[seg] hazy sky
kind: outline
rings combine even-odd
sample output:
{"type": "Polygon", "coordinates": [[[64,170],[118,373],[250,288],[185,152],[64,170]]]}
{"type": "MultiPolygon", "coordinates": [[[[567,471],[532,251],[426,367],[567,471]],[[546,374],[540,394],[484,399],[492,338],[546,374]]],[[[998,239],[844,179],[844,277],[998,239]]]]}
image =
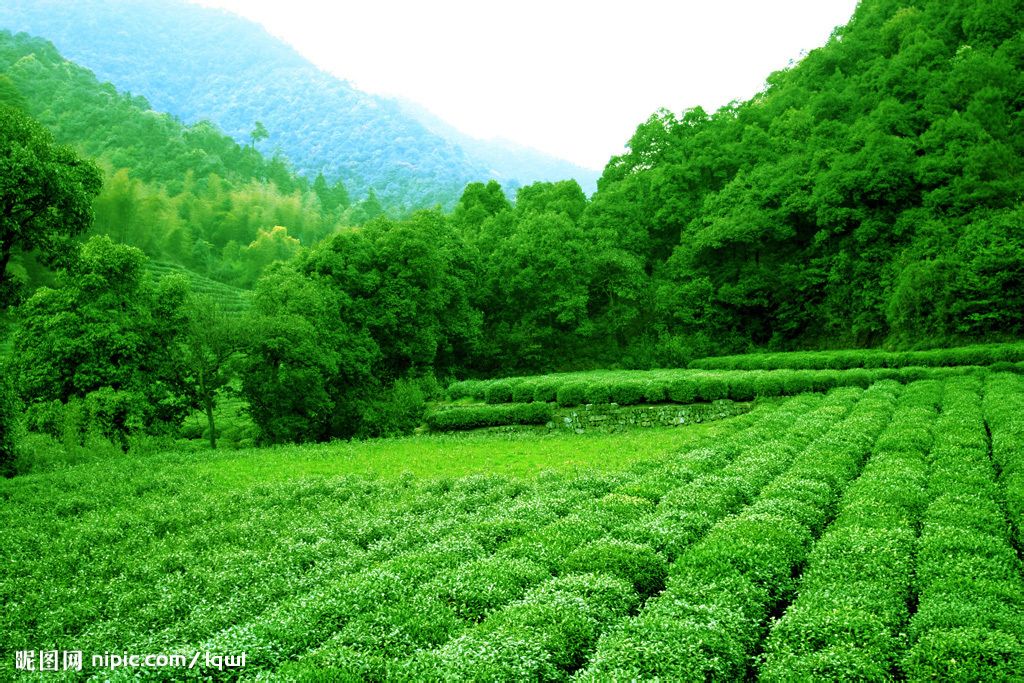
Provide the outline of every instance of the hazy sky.
{"type": "Polygon", "coordinates": [[[225,8],[263,24],[269,32],[287,41],[319,67],[368,92],[403,97],[417,102],[473,137],[504,137],[592,168],[602,168],[611,155],[619,153],[637,126],[660,106],[678,112],[698,104],[711,111],[734,99],[747,99],[761,89],[767,75],[825,42],[835,26],[847,23],[857,0],[632,0],[625,2],[562,0],[518,0],[514,2],[373,0],[364,2],[295,0],[199,0],[200,4],[225,8]]]}

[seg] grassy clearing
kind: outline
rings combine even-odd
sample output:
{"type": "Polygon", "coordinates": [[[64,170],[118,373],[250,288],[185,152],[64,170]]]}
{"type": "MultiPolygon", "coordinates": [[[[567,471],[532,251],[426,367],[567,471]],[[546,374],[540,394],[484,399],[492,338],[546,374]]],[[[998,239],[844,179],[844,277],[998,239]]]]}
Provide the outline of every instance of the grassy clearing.
{"type": "Polygon", "coordinates": [[[589,433],[580,435],[557,432],[548,434],[481,432],[430,434],[388,439],[233,450],[179,452],[171,451],[141,457],[131,453],[77,466],[92,469],[94,474],[117,473],[142,467],[148,471],[170,475],[183,469],[226,488],[244,487],[249,484],[279,482],[304,478],[356,475],[387,479],[411,476],[419,478],[460,477],[478,474],[495,474],[513,477],[533,476],[546,470],[567,471],[590,469],[613,471],[624,468],[636,460],[656,458],[729,433],[743,421],[734,418],[715,422],[689,425],[684,428],[653,428],[615,433],[589,433]]]}

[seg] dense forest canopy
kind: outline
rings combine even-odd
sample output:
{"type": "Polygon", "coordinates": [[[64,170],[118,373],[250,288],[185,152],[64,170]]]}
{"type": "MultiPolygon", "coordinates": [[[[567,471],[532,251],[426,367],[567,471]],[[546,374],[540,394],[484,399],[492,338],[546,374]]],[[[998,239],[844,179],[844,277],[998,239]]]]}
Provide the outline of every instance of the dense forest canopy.
{"type": "MultiPolygon", "coordinates": [[[[66,61],[46,41],[0,32],[0,92],[107,170],[92,230],[228,283],[255,288],[239,353],[240,390],[265,442],[385,433],[406,419],[385,406],[413,404],[441,378],[610,367],[681,366],[693,357],[762,348],[912,347],[1019,337],[1024,330],[1024,175],[1024,8],[1019,0],[863,0],[849,23],[794,67],[770,75],[761,94],[718,110],[658,111],[638,127],[624,154],[610,160],[591,199],[574,180],[529,184],[510,197],[497,181],[468,183],[451,213],[439,208],[388,217],[374,194],[353,205],[345,184],[296,176],[285,162],[227,138],[208,122],[186,126],[66,61]]],[[[132,374],[122,358],[109,382],[39,375],[27,358],[50,357],[45,338],[21,334],[17,357],[28,404],[76,399],[103,407],[118,395],[89,399],[92,391],[141,392],[136,377],[157,378],[166,393],[196,404],[186,365],[179,357],[150,368],[140,351],[132,374]]],[[[90,311],[80,269],[63,272],[61,295],[43,287],[21,308],[22,330],[32,330],[66,306],[90,311]]],[[[146,335],[160,333],[160,348],[185,348],[166,321],[195,307],[164,311],[130,336],[139,349],[150,348],[146,335]]],[[[134,263],[135,258],[94,237],[87,253],[134,263]]],[[[99,326],[96,334],[120,334],[118,326],[99,326]]],[[[382,143],[381,154],[403,151],[382,143]]],[[[117,345],[93,344],[95,354],[117,345]]]]}
{"type": "MultiPolygon", "coordinates": [[[[0,103],[15,104],[45,125],[59,143],[73,146],[84,156],[97,160],[106,178],[94,205],[93,231],[140,248],[151,257],[180,264],[202,274],[236,286],[250,287],[269,260],[291,256],[301,244],[311,245],[340,223],[359,223],[383,212],[375,197],[354,204],[345,185],[318,175],[312,183],[294,172],[281,157],[266,158],[252,147],[236,143],[207,121],[187,126],[168,114],[154,111],[145,98],[117,92],[110,84],[100,83],[91,72],[65,60],[47,41],[0,30],[0,95],[0,103]]],[[[40,275],[33,262],[23,252],[15,266],[23,277],[40,275]]]]}

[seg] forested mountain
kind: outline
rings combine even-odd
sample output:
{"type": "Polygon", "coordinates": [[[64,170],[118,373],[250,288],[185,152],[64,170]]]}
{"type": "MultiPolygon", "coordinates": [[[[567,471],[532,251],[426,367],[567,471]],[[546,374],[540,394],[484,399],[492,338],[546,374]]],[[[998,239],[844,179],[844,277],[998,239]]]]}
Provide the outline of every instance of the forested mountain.
{"type": "Polygon", "coordinates": [[[523,184],[546,177],[549,165],[536,170],[522,164],[502,165],[508,154],[475,156],[452,140],[430,131],[393,101],[363,93],[346,82],[320,71],[283,42],[272,37],[257,25],[232,14],[175,0],[90,0],[68,3],[57,0],[11,0],[0,5],[0,28],[41,36],[53,42],[65,57],[89,69],[121,90],[144,96],[156,110],[169,112],[190,124],[208,118],[239,143],[247,144],[257,121],[264,123],[268,136],[256,142],[256,148],[270,154],[279,149],[299,173],[311,179],[322,172],[329,181],[340,179],[357,199],[365,197],[372,187],[385,206],[396,211],[439,204],[450,208],[467,182],[491,178],[523,184]]]}
{"type": "MultiPolygon", "coordinates": [[[[373,196],[352,208],[343,186],[293,177],[285,164],[224,138],[209,124],[182,125],[62,59],[46,41],[0,33],[0,96],[19,101],[57,136],[108,166],[106,182],[96,201],[97,230],[154,251],[226,282],[256,285],[245,326],[242,392],[264,441],[314,440],[384,432],[374,420],[415,393],[409,383],[454,377],[617,366],[680,366],[697,356],[762,348],[909,347],[1022,337],[1024,321],[1024,0],[862,0],[850,22],[797,65],[769,76],[763,93],[715,111],[657,112],[638,127],[624,154],[609,161],[591,199],[574,180],[520,186],[512,202],[497,181],[469,183],[451,213],[436,209],[385,217],[373,196]]],[[[48,330],[18,336],[14,357],[48,359],[65,344],[51,318],[92,301],[95,275],[120,275],[106,261],[142,262],[131,248],[94,238],[86,246],[96,262],[63,275],[68,297],[42,289],[21,306],[22,330],[48,330]]],[[[109,386],[98,369],[85,380],[36,378],[33,399],[61,401],[109,386]]],[[[126,373],[117,343],[90,345],[95,365],[126,373]]],[[[89,333],[100,339],[117,326],[98,314],[89,333]]],[[[116,323],[123,303],[103,300],[116,323]]],[[[19,372],[35,372],[28,360],[19,372]]]]}
{"type": "MultiPolygon", "coordinates": [[[[145,98],[120,93],[108,83],[100,83],[91,72],[64,59],[49,42],[22,34],[15,36],[0,29],[0,104],[13,104],[44,124],[60,143],[68,144],[99,163],[106,179],[94,205],[95,219],[91,231],[140,248],[150,256],[173,261],[207,276],[241,286],[250,286],[270,260],[289,257],[303,243],[310,245],[340,223],[359,223],[381,212],[373,201],[351,205],[345,186],[318,178],[313,183],[295,175],[281,158],[267,159],[251,147],[239,145],[207,122],[186,126],[168,114],[153,111],[145,98]]],[[[16,277],[25,278],[35,266],[27,254],[14,253],[16,277]]]]}
{"type": "MultiPolygon", "coordinates": [[[[1024,4],[1019,0],[862,0],[850,23],[793,68],[770,75],[765,90],[750,100],[709,114],[697,108],[678,115],[660,111],[637,129],[627,153],[608,164],[585,220],[614,231],[642,265],[626,289],[637,302],[631,337],[657,326],[663,340],[708,350],[765,345],[781,348],[935,342],[1024,332],[1024,114],[1024,4]]],[[[612,295],[621,297],[622,287],[612,286],[612,295]]]]}

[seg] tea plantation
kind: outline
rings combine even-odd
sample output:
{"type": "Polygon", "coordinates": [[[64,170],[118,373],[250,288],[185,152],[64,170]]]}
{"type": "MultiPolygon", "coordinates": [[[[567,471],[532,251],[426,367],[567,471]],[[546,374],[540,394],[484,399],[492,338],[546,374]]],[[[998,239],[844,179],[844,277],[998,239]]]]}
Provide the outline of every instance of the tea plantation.
{"type": "MultiPolygon", "coordinates": [[[[714,423],[604,435],[474,433],[225,453],[165,453],[131,461],[92,462],[0,481],[1,677],[31,680],[477,680],[849,681],[1020,680],[1024,677],[1024,377],[991,362],[972,367],[869,370],[666,371],[616,375],[616,381],[648,391],[718,391],[757,399],[750,413],[714,423]],[[155,669],[93,666],[93,653],[247,654],[241,668],[155,669]],[[33,674],[15,671],[15,651],[73,650],[85,653],[83,671],[33,674]]],[[[564,393],[563,376],[514,380],[452,387],[456,395],[514,399],[564,393]]],[[[571,378],[585,394],[599,383],[571,378]]]]}

